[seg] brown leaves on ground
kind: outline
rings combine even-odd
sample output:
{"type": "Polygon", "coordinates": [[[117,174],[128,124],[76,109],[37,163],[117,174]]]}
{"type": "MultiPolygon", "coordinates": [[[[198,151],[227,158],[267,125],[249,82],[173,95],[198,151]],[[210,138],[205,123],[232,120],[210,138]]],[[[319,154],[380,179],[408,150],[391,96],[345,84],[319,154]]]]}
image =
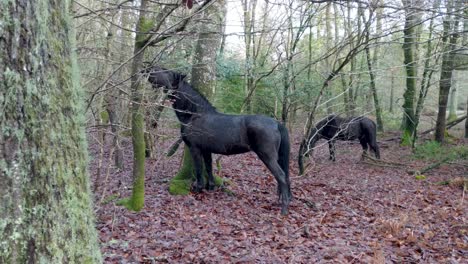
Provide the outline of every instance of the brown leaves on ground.
{"type": "MultiPolygon", "coordinates": [[[[164,157],[164,153],[176,138],[177,131],[171,131],[173,138],[159,138],[157,144],[161,154],[153,160],[147,160],[145,208],[139,213],[130,212],[110,202],[96,205],[98,227],[105,263],[361,263],[412,263],[416,262],[433,263],[461,263],[467,261],[468,245],[467,203],[460,188],[438,185],[434,183],[466,175],[466,165],[447,164],[429,173],[426,180],[418,180],[405,172],[405,168],[393,168],[379,167],[360,163],[360,144],[339,142],[337,146],[337,162],[328,161],[328,150],[323,143],[315,152],[306,176],[298,176],[295,157],[299,140],[298,135],[292,135],[291,183],[294,196],[288,216],[282,218],[276,192],[276,182],[266,168],[253,153],[222,158],[222,176],[231,183],[228,187],[235,195],[220,190],[185,196],[169,196],[167,180],[174,176],[179,166],[181,148],[173,158],[164,157]]],[[[124,197],[130,195],[131,181],[131,169],[121,172],[111,169],[112,173],[107,182],[100,182],[96,198],[117,196],[124,197]]],[[[412,161],[409,150],[398,146],[397,142],[387,142],[381,141],[382,158],[389,161],[412,163],[420,166],[421,162],[412,161]]],[[[131,168],[131,146],[128,140],[123,142],[126,156],[126,168],[131,168]]],[[[95,179],[98,162],[95,158],[89,168],[95,179]]],[[[97,149],[91,148],[92,155],[98,157],[97,149]]],[[[104,169],[108,159],[105,152],[104,169]]]]}

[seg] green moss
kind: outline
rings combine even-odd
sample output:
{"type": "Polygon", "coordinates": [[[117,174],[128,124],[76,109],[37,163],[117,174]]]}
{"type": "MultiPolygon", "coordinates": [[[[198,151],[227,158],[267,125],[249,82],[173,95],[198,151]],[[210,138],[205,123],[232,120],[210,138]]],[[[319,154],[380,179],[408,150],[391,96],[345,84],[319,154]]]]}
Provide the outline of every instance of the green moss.
{"type": "Polygon", "coordinates": [[[101,111],[100,115],[101,119],[101,121],[104,125],[105,124],[109,123],[109,115],[108,111],[104,110],[106,111],[101,111]]]}
{"type": "MultiPolygon", "coordinates": [[[[175,195],[186,195],[190,193],[192,183],[194,182],[196,178],[195,175],[193,161],[187,146],[184,146],[184,153],[182,161],[182,165],[179,171],[175,177],[171,180],[169,186],[169,190],[170,194],[175,195]]],[[[221,177],[214,175],[215,186],[219,187],[223,185],[225,181],[221,177]]],[[[203,176],[205,180],[204,182],[207,183],[207,174],[205,169],[203,167],[203,176]]]]}
{"type": "Polygon", "coordinates": [[[424,175],[415,175],[415,179],[418,180],[425,180],[426,178],[426,176],[424,175]]]}
{"type": "Polygon", "coordinates": [[[412,133],[410,130],[404,130],[403,133],[401,141],[401,146],[412,146],[412,140],[413,142],[412,133]]]}
{"type": "Polygon", "coordinates": [[[103,203],[104,205],[109,203],[118,199],[119,195],[117,194],[113,194],[108,196],[102,201],[102,205],[103,203]]]}
{"type": "Polygon", "coordinates": [[[190,193],[190,190],[192,181],[190,180],[181,180],[174,178],[173,178],[170,183],[169,188],[169,193],[173,195],[186,195],[190,193]]]}
{"type": "Polygon", "coordinates": [[[133,186],[132,195],[129,201],[128,200],[127,208],[134,211],[139,211],[143,208],[144,204],[145,162],[145,151],[144,128],[144,120],[140,110],[138,106],[134,106],[132,117],[132,137],[134,156],[133,175],[134,181],[133,186]]]}
{"type": "Polygon", "coordinates": [[[138,25],[137,29],[139,32],[136,37],[136,46],[140,48],[142,48],[146,43],[145,39],[146,40],[148,36],[146,33],[148,33],[153,27],[153,21],[150,19],[148,19],[141,17],[138,25]]]}

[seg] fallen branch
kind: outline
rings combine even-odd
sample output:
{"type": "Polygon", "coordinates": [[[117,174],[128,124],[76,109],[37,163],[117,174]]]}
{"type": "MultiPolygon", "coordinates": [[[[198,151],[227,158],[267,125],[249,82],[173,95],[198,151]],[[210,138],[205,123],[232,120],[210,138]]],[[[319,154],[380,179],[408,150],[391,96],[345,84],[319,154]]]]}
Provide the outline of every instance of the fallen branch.
{"type": "Polygon", "coordinates": [[[436,168],[437,168],[453,159],[454,158],[449,156],[440,161],[437,162],[429,165],[425,167],[420,170],[407,170],[407,173],[413,175],[422,175],[427,172],[436,168]]]}
{"type": "Polygon", "coordinates": [[[373,157],[366,153],[363,153],[362,155],[361,162],[365,163],[365,164],[378,166],[385,167],[390,167],[397,168],[409,166],[406,164],[400,163],[382,160],[383,159],[377,159],[373,157]]]}
{"type": "MultiPolygon", "coordinates": [[[[446,124],[446,129],[449,129],[454,126],[461,122],[467,118],[467,115],[465,115],[463,116],[458,118],[446,124]]],[[[429,133],[435,130],[435,127],[428,130],[421,132],[420,135],[428,134],[429,133]]]]}
{"type": "MultiPolygon", "coordinates": [[[[446,129],[449,129],[458,124],[467,118],[467,115],[465,115],[452,121],[446,124],[446,129]]],[[[382,141],[392,141],[401,139],[401,136],[398,136],[389,138],[385,139],[380,140],[382,141]]],[[[424,135],[429,133],[435,130],[435,127],[424,131],[418,134],[423,135],[424,135]]]]}

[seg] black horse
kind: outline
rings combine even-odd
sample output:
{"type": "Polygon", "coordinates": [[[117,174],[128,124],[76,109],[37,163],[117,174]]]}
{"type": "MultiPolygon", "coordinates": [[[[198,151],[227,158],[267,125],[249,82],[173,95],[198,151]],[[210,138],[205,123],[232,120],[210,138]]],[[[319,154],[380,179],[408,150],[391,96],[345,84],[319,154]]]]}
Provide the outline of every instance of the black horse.
{"type": "Polygon", "coordinates": [[[376,126],[375,122],[368,118],[363,116],[356,117],[344,118],[334,115],[329,115],[317,123],[314,129],[312,130],[309,142],[309,148],[312,149],[318,140],[323,139],[327,140],[329,145],[330,159],[335,161],[335,147],[334,145],[336,140],[342,140],[346,141],[359,140],[364,152],[367,153],[368,147],[375,153],[376,158],[380,159],[380,153],[376,138],[376,126]]]}
{"type": "Polygon", "coordinates": [[[177,117],[181,123],[181,131],[182,139],[189,148],[195,165],[196,181],[195,191],[200,192],[204,186],[202,174],[203,161],[209,178],[205,189],[212,190],[215,186],[212,171],[212,153],[230,155],[254,151],[260,159],[264,163],[274,176],[278,184],[278,194],[282,205],[281,214],[286,214],[292,196],[290,188],[289,173],[289,160],[290,146],[288,132],[284,125],[269,117],[258,115],[229,115],[218,112],[203,96],[184,80],[185,75],[156,66],[152,66],[144,72],[149,73],[148,81],[156,88],[162,86],[169,94],[177,117]]]}

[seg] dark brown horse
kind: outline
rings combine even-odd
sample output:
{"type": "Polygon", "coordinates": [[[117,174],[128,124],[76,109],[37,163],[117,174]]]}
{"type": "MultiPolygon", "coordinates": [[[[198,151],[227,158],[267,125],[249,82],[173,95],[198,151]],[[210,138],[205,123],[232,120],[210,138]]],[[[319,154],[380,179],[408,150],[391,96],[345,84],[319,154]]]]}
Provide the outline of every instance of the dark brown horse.
{"type": "Polygon", "coordinates": [[[380,153],[376,138],[377,131],[375,122],[368,118],[363,116],[356,117],[344,118],[334,115],[329,115],[317,123],[311,134],[309,141],[309,149],[313,149],[313,148],[318,140],[323,139],[327,140],[329,145],[330,159],[335,161],[335,147],[334,145],[336,140],[342,140],[346,141],[359,140],[365,154],[369,148],[375,153],[376,158],[380,159],[380,153]]]}
{"type": "Polygon", "coordinates": [[[215,186],[212,171],[212,153],[227,155],[238,154],[253,151],[273,174],[278,184],[278,193],[282,206],[281,213],[286,214],[292,196],[290,188],[289,173],[289,158],[290,146],[288,132],[284,125],[273,119],[262,115],[231,115],[220,113],[196,90],[184,80],[185,76],[177,72],[167,70],[157,66],[154,66],[145,71],[149,74],[148,80],[155,88],[163,86],[173,101],[173,107],[181,124],[182,139],[189,148],[195,165],[196,179],[195,191],[199,192],[205,187],[202,175],[202,169],[204,163],[208,177],[208,183],[205,189],[212,190],[215,186]]]}

